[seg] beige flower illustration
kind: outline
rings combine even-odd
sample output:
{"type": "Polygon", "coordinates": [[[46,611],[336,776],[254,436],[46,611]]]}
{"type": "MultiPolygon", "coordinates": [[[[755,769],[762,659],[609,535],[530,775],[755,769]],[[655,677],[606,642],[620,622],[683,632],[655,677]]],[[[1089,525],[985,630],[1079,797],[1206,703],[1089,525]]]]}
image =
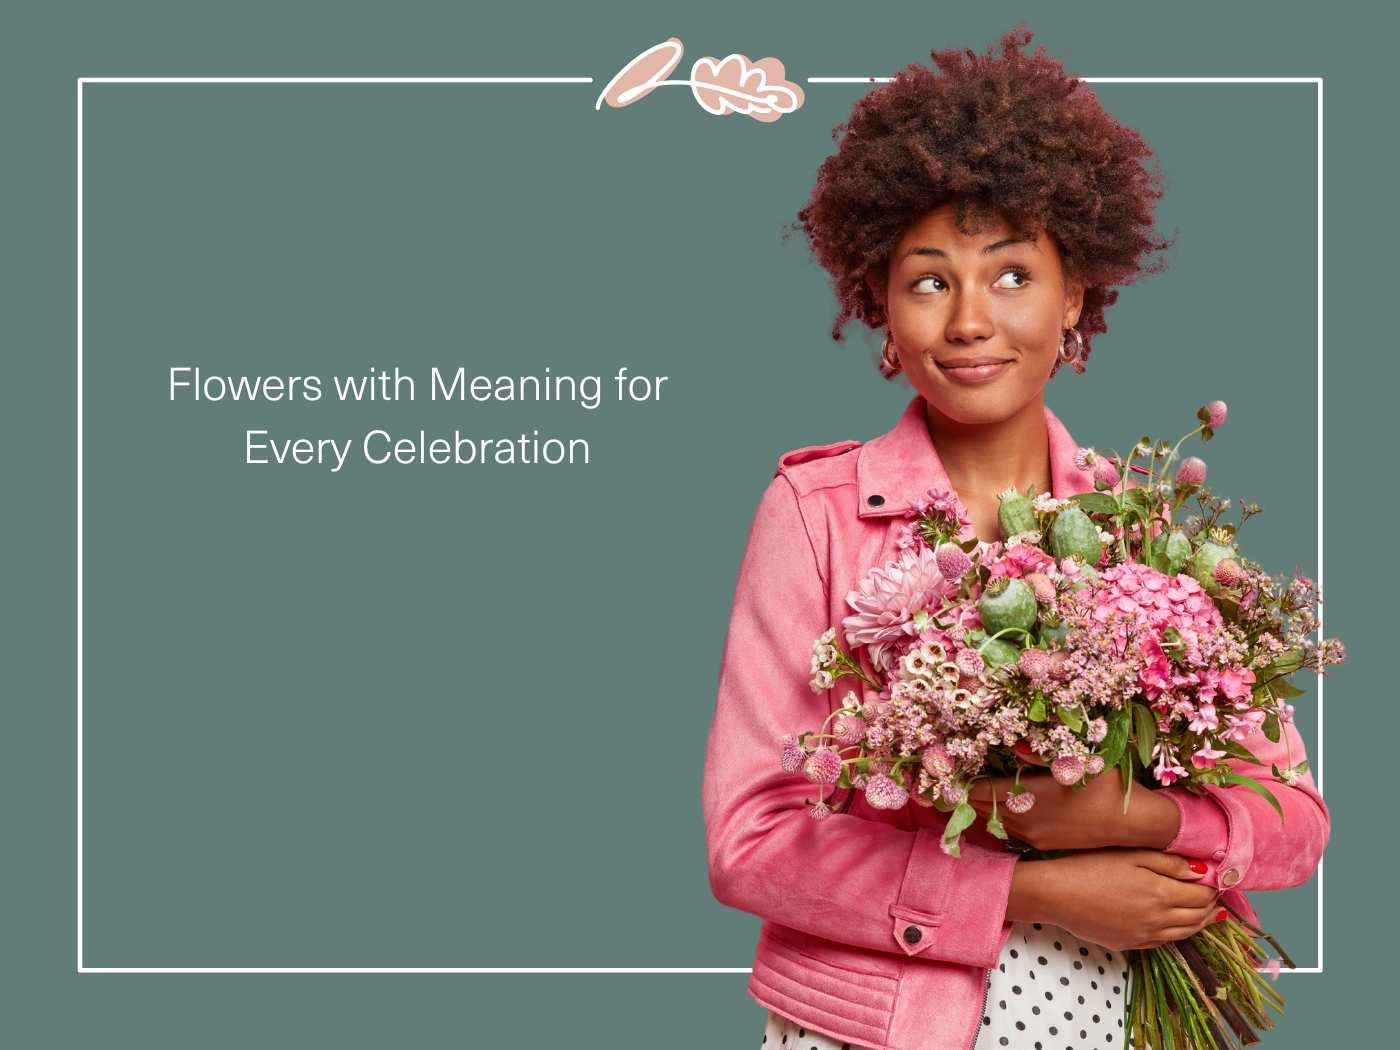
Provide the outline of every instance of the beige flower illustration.
{"type": "Polygon", "coordinates": [[[595,102],[595,111],[606,101],[612,108],[621,108],[639,100],[659,86],[689,86],[698,104],[712,115],[743,114],[763,122],[772,122],[800,107],[805,97],[799,85],[787,80],[783,63],[776,58],[768,57],[755,61],[734,52],[721,60],[710,57],[698,58],[692,66],[689,80],[666,80],[682,60],[683,46],[678,38],[672,37],[642,52],[616,73],[595,102]]]}

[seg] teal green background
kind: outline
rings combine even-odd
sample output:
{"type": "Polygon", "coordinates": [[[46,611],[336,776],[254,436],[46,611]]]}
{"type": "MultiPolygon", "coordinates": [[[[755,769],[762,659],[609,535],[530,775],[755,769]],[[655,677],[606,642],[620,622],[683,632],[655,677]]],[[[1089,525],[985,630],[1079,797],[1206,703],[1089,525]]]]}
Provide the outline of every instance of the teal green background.
{"type": "MultiPolygon", "coordinates": [[[[862,85],[807,84],[807,76],[888,75],[939,46],[985,47],[1022,15],[1020,5],[705,5],[532,6],[484,13],[455,4],[8,4],[4,29],[6,432],[11,489],[5,777],[8,811],[5,1041],[28,1047],[567,1045],[756,1047],[763,1020],[738,974],[78,975],[75,946],[75,78],[79,76],[593,76],[593,85],[90,85],[85,89],[84,964],[90,967],[747,967],[759,922],[710,898],[697,792],[735,571],[753,508],[783,450],[886,431],[912,393],[874,373],[875,339],[853,323],[844,347],[830,342],[831,290],[799,238],[781,239],[862,85]],[[242,431],[266,426],[280,436],[357,436],[370,428],[588,437],[593,464],[565,467],[246,467],[242,431]],[[682,88],[595,113],[596,94],[631,56],[673,34],[687,46],[678,77],[701,55],[778,56],[807,93],[804,107],[772,124],[706,114],[682,88]],[[343,374],[396,365],[422,379],[416,403],[171,404],[164,385],[172,364],[237,374],[343,374]],[[669,375],[659,404],[442,405],[425,400],[430,365],[480,372],[669,375]]],[[[1296,1048],[1380,1025],[1381,925],[1390,924],[1387,813],[1374,739],[1387,731],[1372,648],[1385,624],[1371,526],[1394,501],[1371,460],[1394,410],[1385,218],[1394,147],[1372,139],[1392,90],[1383,27],[1357,5],[1177,5],[1153,13],[1080,3],[1030,17],[1036,39],[1078,76],[1325,76],[1326,85],[1325,623],[1352,655],[1327,681],[1326,972],[1282,978],[1290,1009],[1265,1045],[1296,1048]]],[[[1144,432],[1174,440],[1211,397],[1229,402],[1231,421],[1205,451],[1216,491],[1265,506],[1244,531],[1251,555],[1277,570],[1317,571],[1316,96],[1313,84],[1095,84],[1106,106],[1156,148],[1167,180],[1158,225],[1180,235],[1166,271],[1122,292],[1085,375],[1059,374],[1046,398],[1082,444],[1127,444],[1144,432]]],[[[1317,963],[1317,878],[1306,886],[1252,898],[1302,966],[1317,963]]],[[[1316,689],[1294,703],[1310,750],[1318,744],[1316,689]]]]}

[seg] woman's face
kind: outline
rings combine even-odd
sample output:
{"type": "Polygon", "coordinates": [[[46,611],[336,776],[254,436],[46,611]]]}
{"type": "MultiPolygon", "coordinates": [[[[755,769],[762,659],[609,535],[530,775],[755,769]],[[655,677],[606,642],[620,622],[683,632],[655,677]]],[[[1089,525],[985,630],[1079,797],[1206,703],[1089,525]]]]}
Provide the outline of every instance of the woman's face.
{"type": "Polygon", "coordinates": [[[938,415],[965,424],[999,423],[1038,398],[1056,360],[1061,332],[1077,322],[1083,299],[1082,290],[1068,286],[1054,238],[1043,231],[1030,241],[1018,240],[1003,218],[988,219],[978,233],[964,234],[956,228],[951,203],[926,213],[906,230],[889,259],[885,287],[885,309],[893,344],[905,375],[938,415]],[[989,368],[955,368],[964,358],[999,362],[989,368]]]}

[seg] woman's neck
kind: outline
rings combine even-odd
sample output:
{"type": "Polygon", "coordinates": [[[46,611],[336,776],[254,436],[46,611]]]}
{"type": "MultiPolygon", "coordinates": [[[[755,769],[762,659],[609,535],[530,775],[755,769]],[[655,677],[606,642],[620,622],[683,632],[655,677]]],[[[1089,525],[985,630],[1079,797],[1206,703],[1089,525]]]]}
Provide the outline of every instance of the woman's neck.
{"type": "Polygon", "coordinates": [[[1032,483],[1038,492],[1050,492],[1052,487],[1049,457],[1049,444],[1043,400],[1036,398],[1011,417],[995,423],[967,425],[950,420],[938,413],[926,402],[926,422],[940,461],[956,494],[969,507],[995,505],[998,494],[1009,487],[1024,492],[1032,483]]]}

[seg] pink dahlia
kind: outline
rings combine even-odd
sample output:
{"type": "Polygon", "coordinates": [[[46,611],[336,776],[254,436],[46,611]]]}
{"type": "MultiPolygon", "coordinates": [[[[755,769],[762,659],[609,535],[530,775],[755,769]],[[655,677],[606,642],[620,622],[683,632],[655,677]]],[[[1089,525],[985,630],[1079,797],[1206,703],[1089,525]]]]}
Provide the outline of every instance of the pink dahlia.
{"type": "Polygon", "coordinates": [[[852,646],[868,646],[873,662],[882,667],[888,667],[886,650],[899,641],[917,633],[912,618],[919,609],[938,607],[945,597],[956,592],[956,586],[948,582],[940,572],[934,553],[925,547],[906,551],[899,558],[882,569],[875,569],[859,584],[859,589],[848,592],[846,602],[855,611],[842,621],[848,643],[852,646]]]}

